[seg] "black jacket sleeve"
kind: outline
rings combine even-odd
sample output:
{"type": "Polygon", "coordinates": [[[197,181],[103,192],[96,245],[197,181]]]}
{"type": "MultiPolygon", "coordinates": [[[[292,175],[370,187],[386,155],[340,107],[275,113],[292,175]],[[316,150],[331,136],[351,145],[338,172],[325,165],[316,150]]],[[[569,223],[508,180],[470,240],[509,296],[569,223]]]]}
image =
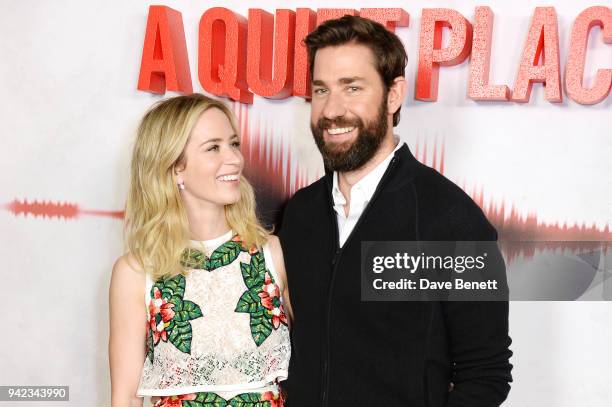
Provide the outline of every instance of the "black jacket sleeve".
{"type": "MultiPolygon", "coordinates": [[[[510,388],[512,365],[508,362],[512,354],[509,348],[511,340],[508,334],[509,328],[508,323],[509,305],[508,301],[466,301],[454,302],[450,301],[441,303],[450,343],[450,354],[453,365],[451,382],[454,384],[448,398],[447,407],[497,407],[507,398],[510,388]]],[[[469,207],[453,208],[439,224],[445,228],[444,235],[451,236],[457,241],[497,241],[497,233],[478,208],[469,207]]],[[[495,253],[489,253],[489,257],[501,262],[501,275],[497,275],[498,283],[502,288],[508,289],[502,254],[498,248],[495,253]]]]}
{"type": "Polygon", "coordinates": [[[511,373],[512,366],[509,362],[512,353],[509,349],[511,340],[508,334],[508,302],[446,302],[443,308],[451,345],[451,357],[453,361],[452,389],[449,394],[447,407],[497,407],[505,400],[510,389],[509,383],[512,379],[511,373]]]}

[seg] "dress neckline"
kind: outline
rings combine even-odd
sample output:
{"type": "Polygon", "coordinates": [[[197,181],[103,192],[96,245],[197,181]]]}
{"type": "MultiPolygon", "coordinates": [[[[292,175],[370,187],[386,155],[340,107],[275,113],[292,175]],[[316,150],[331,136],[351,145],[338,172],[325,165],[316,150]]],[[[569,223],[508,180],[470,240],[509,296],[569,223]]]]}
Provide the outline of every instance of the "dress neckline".
{"type": "Polygon", "coordinates": [[[207,240],[190,240],[190,243],[194,248],[199,249],[205,248],[207,252],[215,249],[219,246],[232,238],[233,234],[233,230],[231,229],[220,236],[207,240]]]}

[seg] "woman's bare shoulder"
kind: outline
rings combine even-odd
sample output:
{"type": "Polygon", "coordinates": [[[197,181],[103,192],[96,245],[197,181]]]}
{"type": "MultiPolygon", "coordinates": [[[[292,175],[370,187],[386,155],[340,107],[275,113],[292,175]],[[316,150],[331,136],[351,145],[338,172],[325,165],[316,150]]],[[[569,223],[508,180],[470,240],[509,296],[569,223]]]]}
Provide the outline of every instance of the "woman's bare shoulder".
{"type": "Polygon", "coordinates": [[[279,238],[275,235],[270,235],[268,238],[267,243],[275,263],[280,263],[280,265],[284,270],[284,260],[283,256],[282,247],[279,238]]]}
{"type": "Polygon", "coordinates": [[[112,271],[111,284],[111,288],[118,285],[126,289],[144,287],[145,273],[139,262],[137,260],[135,256],[130,253],[126,253],[115,261],[112,271]]]}
{"type": "Polygon", "coordinates": [[[272,234],[268,236],[267,242],[271,250],[279,250],[280,248],[280,241],[278,237],[279,236],[273,235],[272,234]]]}
{"type": "Polygon", "coordinates": [[[283,254],[282,249],[279,238],[273,234],[268,237],[267,244],[269,249],[272,257],[272,261],[276,270],[281,276],[282,280],[286,280],[285,273],[285,267],[283,254]]]}

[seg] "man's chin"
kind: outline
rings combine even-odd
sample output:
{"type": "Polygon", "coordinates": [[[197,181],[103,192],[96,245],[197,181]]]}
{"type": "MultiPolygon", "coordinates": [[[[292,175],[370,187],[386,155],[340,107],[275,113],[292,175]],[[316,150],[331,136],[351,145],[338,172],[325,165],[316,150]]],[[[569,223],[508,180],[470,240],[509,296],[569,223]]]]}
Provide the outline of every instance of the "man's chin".
{"type": "Polygon", "coordinates": [[[339,155],[344,154],[349,151],[349,150],[353,145],[355,141],[345,141],[341,142],[329,141],[325,141],[325,149],[329,154],[334,155],[339,155]]]}
{"type": "MultiPolygon", "coordinates": [[[[327,151],[324,155],[324,160],[326,167],[327,167],[335,171],[346,171],[348,162],[347,161],[347,157],[348,151],[344,150],[342,151],[327,151]]],[[[349,167],[353,167],[350,164],[349,167]]]]}

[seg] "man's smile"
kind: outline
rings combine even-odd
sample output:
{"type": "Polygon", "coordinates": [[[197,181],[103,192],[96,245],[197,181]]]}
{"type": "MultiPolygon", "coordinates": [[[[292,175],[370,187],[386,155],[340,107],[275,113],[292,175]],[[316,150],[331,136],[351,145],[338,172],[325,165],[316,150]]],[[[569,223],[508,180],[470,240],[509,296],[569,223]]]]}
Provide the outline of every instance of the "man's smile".
{"type": "Polygon", "coordinates": [[[354,125],[353,127],[333,128],[326,129],[330,135],[337,135],[350,132],[355,129],[354,125]]]}

